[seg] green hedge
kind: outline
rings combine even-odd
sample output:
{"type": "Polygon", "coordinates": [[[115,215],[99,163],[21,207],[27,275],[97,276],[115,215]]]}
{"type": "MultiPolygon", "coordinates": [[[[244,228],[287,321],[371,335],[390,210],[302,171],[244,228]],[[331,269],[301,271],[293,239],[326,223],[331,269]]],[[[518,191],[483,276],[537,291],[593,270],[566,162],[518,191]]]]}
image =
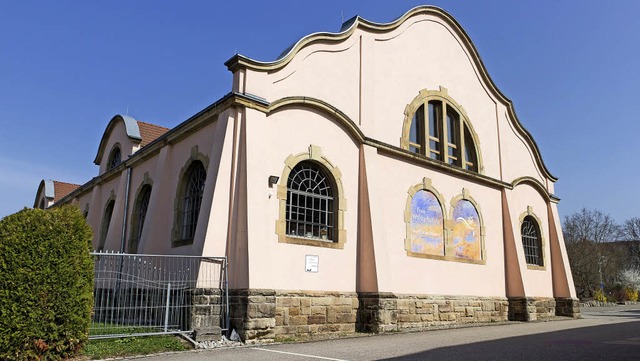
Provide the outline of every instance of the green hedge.
{"type": "Polygon", "coordinates": [[[0,220],[0,360],[55,360],[73,356],[83,347],[87,340],[92,304],[93,280],[93,264],[90,253],[92,233],[79,209],[71,205],[48,210],[26,209],[0,220]]]}

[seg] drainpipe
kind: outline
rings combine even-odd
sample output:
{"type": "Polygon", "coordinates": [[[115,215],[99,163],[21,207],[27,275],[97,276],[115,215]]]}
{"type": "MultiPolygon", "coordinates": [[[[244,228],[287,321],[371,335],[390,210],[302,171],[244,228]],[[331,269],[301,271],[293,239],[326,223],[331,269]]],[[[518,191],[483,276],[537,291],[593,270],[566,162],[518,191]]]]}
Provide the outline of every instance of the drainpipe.
{"type": "Polygon", "coordinates": [[[120,253],[125,253],[126,235],[127,215],[128,211],[129,193],[131,174],[131,167],[127,167],[127,177],[125,191],[124,210],[122,228],[121,238],[120,253]]]}

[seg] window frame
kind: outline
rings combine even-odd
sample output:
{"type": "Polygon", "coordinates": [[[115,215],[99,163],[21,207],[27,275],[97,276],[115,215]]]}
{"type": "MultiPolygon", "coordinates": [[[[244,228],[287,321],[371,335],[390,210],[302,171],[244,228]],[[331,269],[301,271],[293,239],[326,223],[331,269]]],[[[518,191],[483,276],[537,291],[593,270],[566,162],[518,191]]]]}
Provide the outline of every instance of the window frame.
{"type": "Polygon", "coordinates": [[[106,243],[111,222],[113,218],[113,214],[115,207],[115,198],[110,197],[107,201],[104,209],[102,219],[99,238],[98,243],[96,250],[99,252],[105,251],[104,250],[106,243]]]}
{"type": "Polygon", "coordinates": [[[107,159],[106,167],[106,171],[109,171],[115,168],[122,163],[122,151],[121,147],[119,143],[116,143],[112,148],[107,159]],[[116,161],[116,154],[117,156],[117,163],[116,161]]]}
{"type": "Polygon", "coordinates": [[[316,246],[326,248],[343,249],[346,242],[346,231],[344,228],[344,221],[347,203],[344,194],[340,170],[331,163],[322,153],[322,148],[310,144],[308,152],[300,153],[296,155],[289,155],[285,161],[285,165],[277,189],[277,196],[279,203],[279,209],[278,218],[276,221],[276,233],[279,243],[283,243],[312,246],[316,246]],[[334,230],[334,237],[333,241],[303,237],[287,234],[287,211],[288,181],[293,169],[301,162],[309,162],[320,168],[331,182],[333,188],[334,230]]]}
{"type": "Polygon", "coordinates": [[[138,253],[139,248],[145,221],[147,217],[150,198],[153,191],[153,183],[148,178],[148,176],[145,172],[145,179],[141,185],[138,188],[131,217],[131,228],[129,242],[127,250],[128,253],[134,254],[138,253]],[[144,203],[145,199],[141,197],[146,197],[146,208],[144,203]],[[144,215],[141,214],[144,207],[144,215]]]}
{"type": "Polygon", "coordinates": [[[478,138],[463,107],[449,97],[447,89],[441,86],[439,91],[422,90],[406,107],[401,140],[401,148],[434,161],[438,161],[457,168],[476,173],[482,173],[483,169],[478,138]],[[450,132],[452,127],[456,127],[454,132],[450,132]],[[468,147],[470,142],[473,147],[468,147]],[[467,154],[468,150],[472,154],[467,154]]]}
{"type": "Polygon", "coordinates": [[[176,192],[176,197],[174,201],[174,219],[172,231],[171,244],[172,248],[190,245],[194,243],[195,237],[197,232],[198,220],[202,208],[208,173],[209,158],[204,154],[199,152],[197,144],[191,148],[191,155],[184,166],[180,170],[178,185],[176,192]],[[196,163],[200,163],[204,172],[205,176],[201,195],[199,199],[199,207],[195,220],[192,237],[183,237],[185,199],[193,169],[196,163]]]}
{"type": "Polygon", "coordinates": [[[520,237],[522,249],[522,254],[524,258],[524,261],[528,269],[533,270],[546,270],[547,260],[546,262],[545,252],[546,242],[542,226],[543,224],[540,219],[533,211],[532,207],[528,205],[527,211],[521,214],[519,218],[519,223],[520,237]],[[538,257],[539,263],[529,263],[529,258],[527,254],[523,232],[522,232],[524,224],[526,220],[532,221],[538,233],[537,242],[537,247],[539,251],[538,257]]]}
{"type": "Polygon", "coordinates": [[[461,193],[450,200],[447,213],[444,198],[433,185],[431,179],[424,177],[421,182],[409,188],[404,217],[406,228],[406,236],[404,242],[404,246],[407,256],[421,258],[448,261],[471,264],[486,265],[487,255],[485,245],[486,230],[481,208],[473,197],[471,197],[469,189],[463,188],[461,193]],[[424,190],[433,194],[437,199],[440,204],[443,213],[444,233],[444,256],[412,252],[410,243],[411,231],[411,206],[414,195],[420,190],[424,190]],[[463,200],[471,203],[477,212],[479,223],[481,259],[471,259],[456,256],[453,243],[453,235],[455,223],[453,216],[456,204],[463,200]]]}

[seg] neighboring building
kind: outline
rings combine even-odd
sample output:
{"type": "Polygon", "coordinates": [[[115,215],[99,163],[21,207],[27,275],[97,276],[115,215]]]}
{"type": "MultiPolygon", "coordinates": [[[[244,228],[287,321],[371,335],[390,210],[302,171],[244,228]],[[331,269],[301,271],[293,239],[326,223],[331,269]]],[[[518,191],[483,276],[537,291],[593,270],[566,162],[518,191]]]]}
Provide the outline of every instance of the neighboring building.
{"type": "Polygon", "coordinates": [[[80,187],[80,185],[51,180],[42,180],[39,185],[34,203],[33,208],[45,209],[51,206],[70,193],[80,187]]]}
{"type": "Polygon", "coordinates": [[[98,148],[95,163],[101,168],[98,176],[61,199],[57,203],[74,203],[87,212],[87,220],[95,230],[94,248],[154,254],[228,256],[233,325],[245,339],[318,333],[340,333],[358,330],[380,332],[422,328],[443,323],[541,319],[556,315],[577,316],[579,311],[561,229],[554,187],[556,179],[546,167],[535,142],[517,119],[512,103],[496,88],[468,35],[450,15],[438,8],[421,5],[391,23],[379,24],[357,17],[346,22],[339,33],[316,33],[303,38],[273,62],[263,62],[236,55],[225,63],[233,75],[230,93],[169,131],[118,114],[109,123],[98,148]]]}

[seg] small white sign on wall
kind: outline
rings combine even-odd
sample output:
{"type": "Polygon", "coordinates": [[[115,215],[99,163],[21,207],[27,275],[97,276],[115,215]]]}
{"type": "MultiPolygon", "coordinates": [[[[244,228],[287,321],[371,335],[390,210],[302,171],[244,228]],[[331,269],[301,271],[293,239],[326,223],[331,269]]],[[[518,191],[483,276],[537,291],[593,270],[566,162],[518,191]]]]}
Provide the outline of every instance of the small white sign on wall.
{"type": "Polygon", "coordinates": [[[319,256],[317,255],[306,255],[305,258],[305,271],[307,272],[316,273],[318,272],[319,256]]]}

